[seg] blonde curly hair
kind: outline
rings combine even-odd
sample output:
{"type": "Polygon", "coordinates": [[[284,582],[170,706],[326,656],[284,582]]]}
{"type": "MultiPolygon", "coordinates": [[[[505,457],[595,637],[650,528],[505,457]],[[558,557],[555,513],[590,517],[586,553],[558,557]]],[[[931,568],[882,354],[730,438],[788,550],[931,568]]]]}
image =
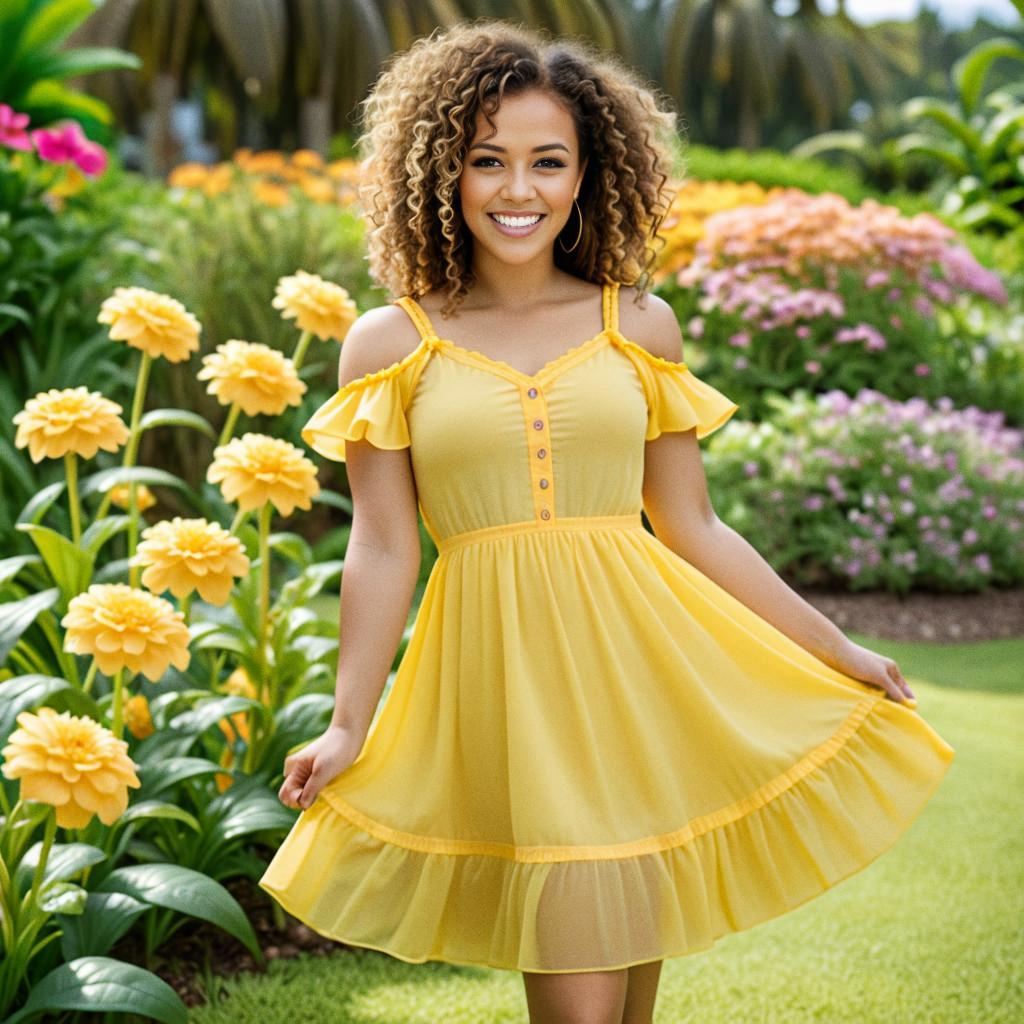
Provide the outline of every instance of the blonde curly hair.
{"type": "Polygon", "coordinates": [[[445,317],[463,300],[474,280],[470,261],[472,237],[456,205],[458,183],[479,110],[493,128],[492,116],[504,96],[540,88],[565,104],[575,120],[581,162],[590,156],[578,199],[583,215],[582,236],[571,254],[554,247],[556,266],[590,282],[636,284],[638,301],[650,283],[650,269],[666,240],[657,233],[676,193],[665,184],[681,174],[675,111],[658,105],[669,97],[647,85],[622,61],[579,40],[553,39],[544,31],[484,17],[418,38],[408,49],[390,57],[362,106],[362,126],[357,142],[362,159],[361,203],[368,222],[368,258],[370,275],[395,296],[422,294],[446,286],[445,317]]]}

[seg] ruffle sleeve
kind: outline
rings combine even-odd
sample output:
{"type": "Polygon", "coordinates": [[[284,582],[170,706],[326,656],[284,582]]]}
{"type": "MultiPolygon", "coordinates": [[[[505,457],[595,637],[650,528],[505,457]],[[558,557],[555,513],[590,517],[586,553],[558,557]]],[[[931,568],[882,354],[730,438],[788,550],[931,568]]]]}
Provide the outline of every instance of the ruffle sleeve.
{"type": "Polygon", "coordinates": [[[655,355],[641,346],[617,334],[618,345],[632,360],[641,380],[648,407],[648,423],[645,440],[652,440],[667,431],[684,431],[696,427],[697,439],[702,439],[727,422],[738,409],[739,405],[695,375],[684,362],[673,362],[655,355]]]}
{"type": "Polygon", "coordinates": [[[301,429],[301,438],[319,454],[338,462],[345,462],[345,440],[367,440],[376,447],[384,449],[400,449],[411,445],[406,410],[429,350],[424,342],[401,360],[382,369],[351,380],[342,387],[315,412],[301,429]]]}

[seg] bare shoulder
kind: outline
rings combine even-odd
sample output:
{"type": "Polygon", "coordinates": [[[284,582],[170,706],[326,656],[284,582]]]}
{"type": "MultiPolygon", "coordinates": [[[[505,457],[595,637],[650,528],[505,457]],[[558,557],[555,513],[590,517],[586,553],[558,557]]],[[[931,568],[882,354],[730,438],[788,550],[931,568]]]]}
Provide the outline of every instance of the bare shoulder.
{"type": "Polygon", "coordinates": [[[653,355],[674,362],[682,361],[684,357],[682,332],[675,312],[668,302],[656,295],[648,292],[638,304],[636,287],[622,285],[619,290],[619,324],[621,333],[629,340],[644,348],[653,355]]]}
{"type": "Polygon", "coordinates": [[[390,303],[367,310],[361,314],[349,329],[342,343],[339,364],[339,387],[368,374],[387,368],[400,361],[416,349],[420,342],[419,332],[409,316],[400,306],[390,303]]]}

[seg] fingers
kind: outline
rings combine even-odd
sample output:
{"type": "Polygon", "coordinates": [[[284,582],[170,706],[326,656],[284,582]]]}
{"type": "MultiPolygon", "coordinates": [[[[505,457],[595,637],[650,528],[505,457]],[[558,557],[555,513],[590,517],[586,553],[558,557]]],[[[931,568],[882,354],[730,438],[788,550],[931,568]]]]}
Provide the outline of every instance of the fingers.
{"type": "Polygon", "coordinates": [[[891,682],[891,686],[886,687],[887,691],[899,702],[916,703],[916,697],[894,660],[887,660],[886,667],[888,678],[891,682]]]}

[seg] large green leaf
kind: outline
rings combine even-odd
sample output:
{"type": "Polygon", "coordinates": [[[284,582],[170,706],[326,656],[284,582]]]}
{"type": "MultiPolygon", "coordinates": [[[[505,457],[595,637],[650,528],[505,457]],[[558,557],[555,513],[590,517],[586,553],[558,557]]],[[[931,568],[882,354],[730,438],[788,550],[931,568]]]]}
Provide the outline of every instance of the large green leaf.
{"type": "Polygon", "coordinates": [[[223,929],[243,943],[258,961],[263,959],[254,930],[243,909],[230,893],[218,882],[202,873],[180,865],[166,863],[131,865],[116,869],[100,885],[97,891],[122,892],[137,899],[207,921],[223,929]]]}
{"type": "Polygon", "coordinates": [[[0,666],[4,663],[22,636],[41,613],[54,607],[60,599],[61,595],[59,588],[54,587],[29,596],[17,601],[0,604],[0,666]]]}
{"type": "Polygon", "coordinates": [[[35,523],[39,521],[53,503],[59,498],[66,488],[64,481],[57,481],[37,491],[20,512],[17,523],[35,523]]]}
{"type": "Polygon", "coordinates": [[[61,949],[64,959],[68,960],[87,955],[102,955],[108,952],[115,942],[129,930],[139,916],[153,908],[149,905],[123,893],[89,892],[82,913],[73,915],[57,914],[57,919],[61,928],[61,949]]]}
{"type": "Polygon", "coordinates": [[[197,430],[212,440],[216,439],[217,435],[211,424],[203,417],[193,412],[177,409],[155,409],[144,414],[140,421],[140,432],[159,426],[179,426],[197,430]]]}
{"type": "Polygon", "coordinates": [[[65,536],[52,529],[38,524],[20,523],[16,528],[29,534],[43,559],[54,581],[60,589],[66,602],[89,587],[94,562],[93,554],[77,546],[65,536]]]}
{"type": "MultiPolygon", "coordinates": [[[[98,847],[85,843],[74,842],[70,843],[54,843],[49,852],[44,873],[44,882],[67,881],[89,866],[99,863],[107,859],[107,853],[98,847]]],[[[36,869],[43,842],[37,841],[27,850],[18,866],[15,877],[15,883],[20,895],[29,889],[32,879],[32,874],[36,869]]]]}
{"type": "Polygon", "coordinates": [[[94,698],[63,678],[36,674],[29,674],[10,678],[0,684],[0,745],[4,744],[16,725],[17,715],[24,711],[37,708],[45,704],[66,706],[71,713],[98,719],[99,715],[94,698]]]}
{"type": "Polygon", "coordinates": [[[260,701],[237,695],[228,695],[208,700],[185,712],[178,715],[169,722],[170,728],[198,735],[214,724],[230,715],[255,709],[265,718],[271,714],[270,709],[260,701]]]}
{"type": "Polygon", "coordinates": [[[5,583],[15,578],[23,568],[31,564],[40,564],[40,559],[34,555],[23,555],[0,559],[0,584],[5,583]]]}
{"type": "Polygon", "coordinates": [[[49,54],[42,57],[34,70],[37,75],[48,78],[65,78],[111,70],[136,70],[142,67],[142,60],[136,55],[116,48],[106,47],[82,47],[77,49],[49,54]]]}
{"type": "Polygon", "coordinates": [[[58,1010],[76,1010],[93,1013],[102,1012],[120,1012],[138,1014],[168,1024],[187,1024],[188,1016],[187,1008],[173,988],[156,975],[137,966],[102,956],[83,956],[57,967],[34,985],[24,1006],[5,1020],[3,1024],[19,1024],[58,1010]]]}
{"type": "Polygon", "coordinates": [[[142,783],[141,787],[137,792],[137,797],[151,797],[185,780],[204,775],[211,775],[224,771],[221,767],[205,758],[187,756],[170,758],[151,762],[143,761],[137,773],[142,783]]]}

